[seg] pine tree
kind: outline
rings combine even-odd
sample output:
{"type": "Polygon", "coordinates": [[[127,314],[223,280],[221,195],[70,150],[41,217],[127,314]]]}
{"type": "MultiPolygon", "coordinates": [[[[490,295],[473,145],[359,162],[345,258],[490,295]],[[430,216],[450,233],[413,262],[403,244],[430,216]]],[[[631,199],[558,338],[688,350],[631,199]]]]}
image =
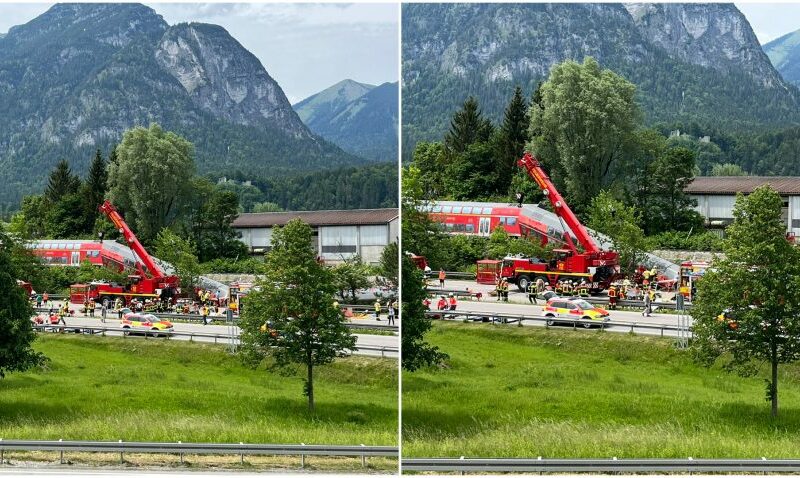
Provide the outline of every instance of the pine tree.
{"type": "Polygon", "coordinates": [[[82,197],[84,201],[84,215],[87,232],[92,232],[98,213],[98,208],[104,199],[107,188],[107,178],[106,163],[103,158],[100,149],[97,149],[95,156],[91,164],[83,189],[82,197]]]}
{"type": "Polygon", "coordinates": [[[69,164],[66,160],[61,160],[57,165],[50,175],[47,188],[45,194],[46,198],[53,204],[58,203],[65,195],[77,193],[81,183],[79,178],[71,172],[69,164]]]}
{"type": "Polygon", "coordinates": [[[474,97],[470,96],[464,103],[461,110],[457,111],[453,116],[451,123],[450,130],[445,136],[445,146],[450,153],[463,153],[469,145],[479,142],[487,141],[492,134],[494,128],[489,119],[484,118],[481,112],[477,101],[474,97]]]}
{"type": "Polygon", "coordinates": [[[514,94],[505,111],[504,118],[500,131],[496,167],[498,184],[497,188],[499,192],[508,191],[515,169],[516,162],[522,155],[526,143],[529,139],[528,128],[530,121],[527,111],[527,104],[521,89],[518,85],[515,89],[514,94]]]}

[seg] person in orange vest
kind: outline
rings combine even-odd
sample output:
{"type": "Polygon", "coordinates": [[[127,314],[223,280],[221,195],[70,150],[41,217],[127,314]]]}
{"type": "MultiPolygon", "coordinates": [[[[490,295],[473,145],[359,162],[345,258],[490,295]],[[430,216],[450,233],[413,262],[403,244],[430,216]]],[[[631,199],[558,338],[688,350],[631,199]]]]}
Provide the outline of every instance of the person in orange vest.
{"type": "Polygon", "coordinates": [[[444,287],[445,283],[446,274],[444,270],[442,269],[440,269],[438,277],[439,281],[440,287],[444,287]]]}
{"type": "Polygon", "coordinates": [[[444,296],[440,296],[440,298],[438,302],[437,303],[437,309],[440,310],[445,310],[447,307],[447,302],[444,296]]]}
{"type": "Polygon", "coordinates": [[[616,308],[617,300],[617,294],[618,294],[616,286],[612,283],[608,291],[609,304],[609,308],[613,310],[617,309],[616,308]]]}
{"type": "Polygon", "coordinates": [[[449,300],[449,310],[454,311],[456,310],[457,305],[457,301],[455,296],[451,292],[449,300]]]}

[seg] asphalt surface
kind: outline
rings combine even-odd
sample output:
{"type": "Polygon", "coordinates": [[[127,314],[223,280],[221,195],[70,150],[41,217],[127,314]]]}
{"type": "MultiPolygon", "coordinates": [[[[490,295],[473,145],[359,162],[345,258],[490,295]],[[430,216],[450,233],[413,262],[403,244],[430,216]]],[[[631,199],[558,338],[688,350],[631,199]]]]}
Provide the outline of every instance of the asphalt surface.
{"type": "MultiPolygon", "coordinates": [[[[537,305],[529,304],[526,294],[519,292],[514,289],[509,291],[509,302],[497,301],[495,297],[490,297],[487,292],[494,290],[494,286],[478,284],[474,281],[463,281],[447,280],[445,284],[445,290],[452,289],[466,291],[468,287],[471,292],[479,291],[483,293],[482,301],[462,299],[458,300],[457,311],[497,314],[522,315],[526,317],[539,317],[543,315],[542,309],[545,302],[540,298],[537,305]]],[[[649,317],[643,316],[641,312],[631,311],[608,310],[612,322],[623,322],[635,324],[654,326],[679,326],[679,317],[674,313],[659,313],[657,309],[649,317]]],[[[638,334],[671,337],[678,337],[680,332],[673,330],[664,330],[634,326],[633,331],[638,334]]],[[[606,331],[628,333],[632,330],[630,325],[624,326],[605,326],[606,331]]],[[[524,326],[545,326],[544,322],[524,321],[524,326]]],[[[431,280],[430,292],[435,294],[439,284],[437,279],[435,288],[431,280]]],[[[687,320],[692,323],[691,315],[687,320]]],[[[457,317],[451,320],[461,320],[457,317]]],[[[437,302],[434,299],[432,306],[437,302]]],[[[568,328],[572,325],[563,325],[568,328]]]]}
{"type": "MultiPolygon", "coordinates": [[[[381,347],[391,349],[386,351],[376,350],[356,350],[353,354],[368,356],[394,358],[398,358],[399,336],[395,335],[354,334],[357,338],[357,346],[381,347]]],[[[66,327],[100,327],[119,328],[121,325],[116,313],[109,313],[105,323],[102,323],[99,317],[92,318],[79,315],[74,317],[65,317],[66,327]]],[[[202,334],[229,334],[230,327],[226,325],[203,325],[199,323],[193,323],[173,322],[175,332],[202,334]]],[[[226,344],[229,340],[222,338],[196,336],[191,339],[197,342],[226,344]]],[[[354,319],[350,322],[362,324],[373,325],[377,324],[386,325],[388,320],[375,321],[374,317],[369,319],[354,319]]],[[[170,340],[190,340],[189,336],[175,335],[170,340]]],[[[122,332],[106,332],[110,336],[121,336],[122,332]]],[[[233,326],[233,333],[238,335],[240,330],[237,326],[233,326]]]]}

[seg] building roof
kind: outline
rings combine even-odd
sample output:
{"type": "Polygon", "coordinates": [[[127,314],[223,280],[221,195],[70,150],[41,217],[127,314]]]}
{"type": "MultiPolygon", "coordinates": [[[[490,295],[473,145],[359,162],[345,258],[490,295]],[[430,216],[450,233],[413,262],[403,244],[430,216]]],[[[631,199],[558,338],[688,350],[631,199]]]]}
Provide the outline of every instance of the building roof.
{"type": "Polygon", "coordinates": [[[395,208],[383,209],[334,210],[320,211],[305,211],[258,213],[242,213],[233,222],[233,228],[252,228],[282,226],[294,219],[298,218],[312,226],[376,225],[386,224],[399,217],[399,210],[395,208]]]}
{"type": "Polygon", "coordinates": [[[733,195],[739,192],[747,194],[751,193],[757,188],[763,185],[768,184],[781,195],[800,195],[800,177],[786,176],[763,177],[755,176],[722,176],[720,177],[697,177],[685,188],[685,192],[692,194],[721,195],[733,195]]]}

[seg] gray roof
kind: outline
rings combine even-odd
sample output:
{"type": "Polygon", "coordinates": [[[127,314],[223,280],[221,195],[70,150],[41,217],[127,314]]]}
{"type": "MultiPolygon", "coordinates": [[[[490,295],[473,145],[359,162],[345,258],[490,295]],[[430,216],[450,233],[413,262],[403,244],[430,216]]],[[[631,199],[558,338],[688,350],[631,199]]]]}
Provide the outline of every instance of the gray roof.
{"type": "Polygon", "coordinates": [[[800,195],[800,177],[792,176],[776,176],[772,177],[752,176],[722,176],[718,177],[697,177],[685,188],[685,192],[692,194],[719,195],[733,195],[740,192],[746,194],[752,193],[757,188],[763,185],[768,185],[782,195],[800,195]]]}
{"type": "Polygon", "coordinates": [[[387,209],[370,209],[311,211],[278,212],[264,213],[242,213],[233,222],[233,228],[254,228],[280,226],[286,225],[290,221],[297,218],[312,226],[366,225],[375,225],[386,224],[398,218],[400,210],[393,208],[387,209]]]}

